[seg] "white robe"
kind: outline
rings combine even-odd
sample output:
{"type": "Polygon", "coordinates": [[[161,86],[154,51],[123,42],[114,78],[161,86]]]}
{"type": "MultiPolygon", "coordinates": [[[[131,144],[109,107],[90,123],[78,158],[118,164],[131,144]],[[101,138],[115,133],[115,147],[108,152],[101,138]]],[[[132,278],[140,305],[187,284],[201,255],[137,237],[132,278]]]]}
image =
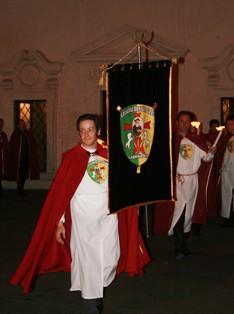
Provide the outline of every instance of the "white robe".
{"type": "Polygon", "coordinates": [[[87,169],[90,168],[90,175],[86,172],[70,203],[72,223],[71,230],[71,254],[72,258],[71,271],[71,291],[80,290],[82,297],[86,299],[103,298],[103,287],[107,287],[111,283],[115,277],[120,251],[118,231],[118,220],[116,214],[111,215],[107,215],[108,197],[108,164],[104,159],[96,155],[90,157],[87,169]],[[96,178],[101,178],[99,183],[95,182],[96,178]]]}
{"type": "Polygon", "coordinates": [[[221,177],[221,189],[222,201],[221,216],[225,218],[229,218],[230,216],[231,204],[233,198],[233,207],[232,211],[234,211],[234,196],[233,192],[234,188],[234,136],[232,136],[229,140],[227,144],[226,150],[224,155],[224,159],[222,168],[221,177]]]}
{"type": "Polygon", "coordinates": [[[194,143],[187,138],[183,138],[180,144],[180,150],[176,172],[176,193],[177,199],[175,205],[171,226],[168,232],[169,235],[173,234],[173,229],[180,217],[186,205],[184,225],[184,232],[190,232],[192,223],[192,218],[193,214],[198,191],[198,176],[197,172],[201,164],[202,159],[208,162],[213,158],[213,154],[209,153],[207,154],[194,143]]]}

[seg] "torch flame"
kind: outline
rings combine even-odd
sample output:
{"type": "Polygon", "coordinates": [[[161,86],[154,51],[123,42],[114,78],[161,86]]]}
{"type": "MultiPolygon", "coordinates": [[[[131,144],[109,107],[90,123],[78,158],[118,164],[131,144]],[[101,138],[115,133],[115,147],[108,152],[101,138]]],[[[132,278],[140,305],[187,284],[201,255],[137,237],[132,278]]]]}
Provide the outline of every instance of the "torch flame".
{"type": "Polygon", "coordinates": [[[197,121],[192,121],[191,124],[193,127],[199,128],[199,127],[201,123],[197,121]]]}
{"type": "Polygon", "coordinates": [[[216,127],[217,132],[218,131],[222,131],[225,127],[226,126],[218,126],[220,127],[216,127]]]}
{"type": "Polygon", "coordinates": [[[97,142],[105,148],[107,148],[107,146],[105,141],[99,138],[98,137],[97,142]]]}

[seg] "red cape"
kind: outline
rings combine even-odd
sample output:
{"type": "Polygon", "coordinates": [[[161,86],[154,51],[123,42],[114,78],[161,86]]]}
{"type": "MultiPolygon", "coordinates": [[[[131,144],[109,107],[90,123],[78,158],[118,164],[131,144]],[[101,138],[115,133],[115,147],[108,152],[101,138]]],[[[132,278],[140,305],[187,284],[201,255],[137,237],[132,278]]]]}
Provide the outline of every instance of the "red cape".
{"type": "MultiPolygon", "coordinates": [[[[215,166],[216,166],[214,161],[216,157],[214,157],[210,170],[209,181],[207,191],[207,216],[208,218],[217,217],[219,213],[218,206],[217,197],[216,178],[215,172],[216,168],[215,166]]],[[[200,136],[203,139],[207,145],[213,145],[219,133],[220,132],[214,133],[210,132],[207,134],[201,133],[200,136]]]]}
{"type": "MultiPolygon", "coordinates": [[[[206,224],[207,220],[207,214],[208,210],[207,206],[208,202],[207,198],[208,190],[208,185],[211,171],[212,167],[212,161],[208,162],[206,162],[202,160],[200,166],[198,170],[198,181],[199,183],[198,192],[195,205],[194,212],[192,219],[192,222],[196,224],[206,224]]],[[[201,139],[201,137],[195,134],[189,133],[188,138],[192,141],[201,149],[207,153],[208,151],[208,147],[206,143],[201,139]]]]}
{"type": "Polygon", "coordinates": [[[221,137],[220,143],[218,147],[218,150],[216,155],[216,159],[217,173],[219,177],[220,175],[220,171],[222,167],[224,155],[226,151],[227,144],[230,139],[233,135],[231,133],[227,133],[221,137]]]}
{"type": "MultiPolygon", "coordinates": [[[[194,210],[193,219],[192,218],[193,223],[202,224],[206,224],[207,208],[207,194],[208,178],[211,165],[211,162],[206,162],[202,161],[198,172],[199,188],[195,206],[194,210]]],[[[174,210],[174,202],[168,202],[157,203],[155,206],[154,232],[159,233],[167,232],[170,228],[173,214],[174,210]]],[[[172,142],[173,150],[173,177],[175,182],[177,165],[178,161],[179,151],[180,144],[183,137],[176,132],[173,137],[173,144],[172,142]]],[[[209,150],[206,144],[200,136],[195,133],[187,133],[187,138],[196,144],[200,148],[206,152],[209,150]]],[[[176,185],[174,181],[174,196],[176,200],[176,185]]]]}
{"type": "Polygon", "coordinates": [[[207,192],[207,217],[210,218],[217,217],[219,214],[217,191],[216,182],[214,163],[214,159],[212,162],[212,164],[209,179],[208,187],[207,192]]]}
{"type": "MultiPolygon", "coordinates": [[[[47,196],[31,240],[25,255],[11,280],[11,284],[16,285],[21,284],[24,288],[25,294],[31,290],[38,275],[49,272],[64,271],[70,271],[71,262],[70,247],[70,229],[71,225],[70,208],[70,201],[85,173],[89,157],[86,150],[84,150],[80,144],[63,154],[62,162],[57,172],[47,196]],[[55,238],[55,233],[56,227],[60,219],[64,212],[66,213],[66,241],[65,245],[59,244],[55,238]]],[[[130,275],[141,274],[143,268],[150,260],[138,229],[138,213],[137,208],[131,208],[118,214],[119,220],[119,227],[121,254],[118,267],[117,274],[126,271],[130,275]]],[[[106,158],[107,154],[107,150],[98,144],[97,150],[99,155],[106,158]]]]}
{"type": "Polygon", "coordinates": [[[206,134],[202,133],[201,132],[200,136],[205,142],[205,143],[209,144],[207,143],[213,144],[215,141],[219,133],[220,132],[214,133],[209,132],[209,133],[206,134]]]}

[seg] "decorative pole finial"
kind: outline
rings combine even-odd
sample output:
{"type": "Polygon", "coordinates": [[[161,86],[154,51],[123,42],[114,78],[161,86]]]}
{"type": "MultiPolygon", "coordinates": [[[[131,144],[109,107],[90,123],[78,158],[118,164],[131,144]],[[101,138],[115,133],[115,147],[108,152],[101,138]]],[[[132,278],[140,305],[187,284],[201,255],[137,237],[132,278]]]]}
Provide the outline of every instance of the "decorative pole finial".
{"type": "Polygon", "coordinates": [[[151,32],[151,36],[147,41],[146,39],[147,35],[147,31],[145,30],[139,34],[139,31],[136,31],[134,34],[134,39],[137,45],[138,57],[138,68],[141,69],[142,65],[141,54],[142,46],[146,48],[146,61],[148,61],[148,52],[147,45],[152,41],[154,34],[155,33],[151,32]]]}

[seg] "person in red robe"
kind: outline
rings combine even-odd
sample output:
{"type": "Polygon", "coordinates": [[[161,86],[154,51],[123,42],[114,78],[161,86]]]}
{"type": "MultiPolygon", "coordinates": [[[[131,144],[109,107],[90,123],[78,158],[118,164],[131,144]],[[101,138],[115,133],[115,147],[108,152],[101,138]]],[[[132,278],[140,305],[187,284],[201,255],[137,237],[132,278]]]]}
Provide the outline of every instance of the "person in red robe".
{"type": "Polygon", "coordinates": [[[4,124],[4,120],[2,119],[0,119],[0,196],[2,193],[2,181],[7,178],[8,174],[9,166],[8,168],[9,158],[9,144],[7,135],[3,130],[4,124]]]}
{"type": "Polygon", "coordinates": [[[36,180],[40,178],[39,162],[38,158],[36,142],[34,136],[30,130],[26,129],[26,126],[24,120],[20,120],[18,126],[11,136],[10,141],[10,150],[11,164],[9,176],[8,180],[17,182],[17,193],[20,195],[24,195],[24,189],[25,181],[28,179],[32,180],[36,180]]]}
{"type": "Polygon", "coordinates": [[[207,143],[208,146],[212,145],[215,141],[219,133],[217,129],[220,125],[220,124],[219,120],[215,119],[211,119],[209,122],[209,129],[208,133],[205,133],[201,132],[200,136],[201,136],[203,140],[207,143]]]}
{"type": "MultiPolygon", "coordinates": [[[[63,154],[62,161],[53,181],[44,204],[33,235],[26,252],[19,266],[11,279],[11,284],[16,285],[21,284],[24,288],[24,292],[26,293],[32,290],[35,282],[39,275],[50,272],[65,271],[71,271],[71,247],[70,245],[72,225],[71,220],[70,203],[86,172],[90,155],[87,151],[88,141],[95,149],[95,154],[107,159],[107,149],[97,142],[96,133],[92,133],[91,137],[80,143],[73,148],[63,154]],[[60,218],[65,215],[65,221],[60,218]]],[[[120,249],[121,254],[117,266],[116,275],[125,271],[131,276],[143,273],[143,268],[150,260],[138,228],[138,209],[133,207],[118,213],[118,222],[120,249]]],[[[84,313],[88,313],[93,310],[96,313],[101,313],[101,308],[100,300],[94,298],[84,303],[84,313]]],[[[93,122],[98,118],[90,114],[79,117],[78,121],[87,121],[92,124],[91,127],[97,129],[97,135],[99,134],[98,125],[93,122]]]]}

